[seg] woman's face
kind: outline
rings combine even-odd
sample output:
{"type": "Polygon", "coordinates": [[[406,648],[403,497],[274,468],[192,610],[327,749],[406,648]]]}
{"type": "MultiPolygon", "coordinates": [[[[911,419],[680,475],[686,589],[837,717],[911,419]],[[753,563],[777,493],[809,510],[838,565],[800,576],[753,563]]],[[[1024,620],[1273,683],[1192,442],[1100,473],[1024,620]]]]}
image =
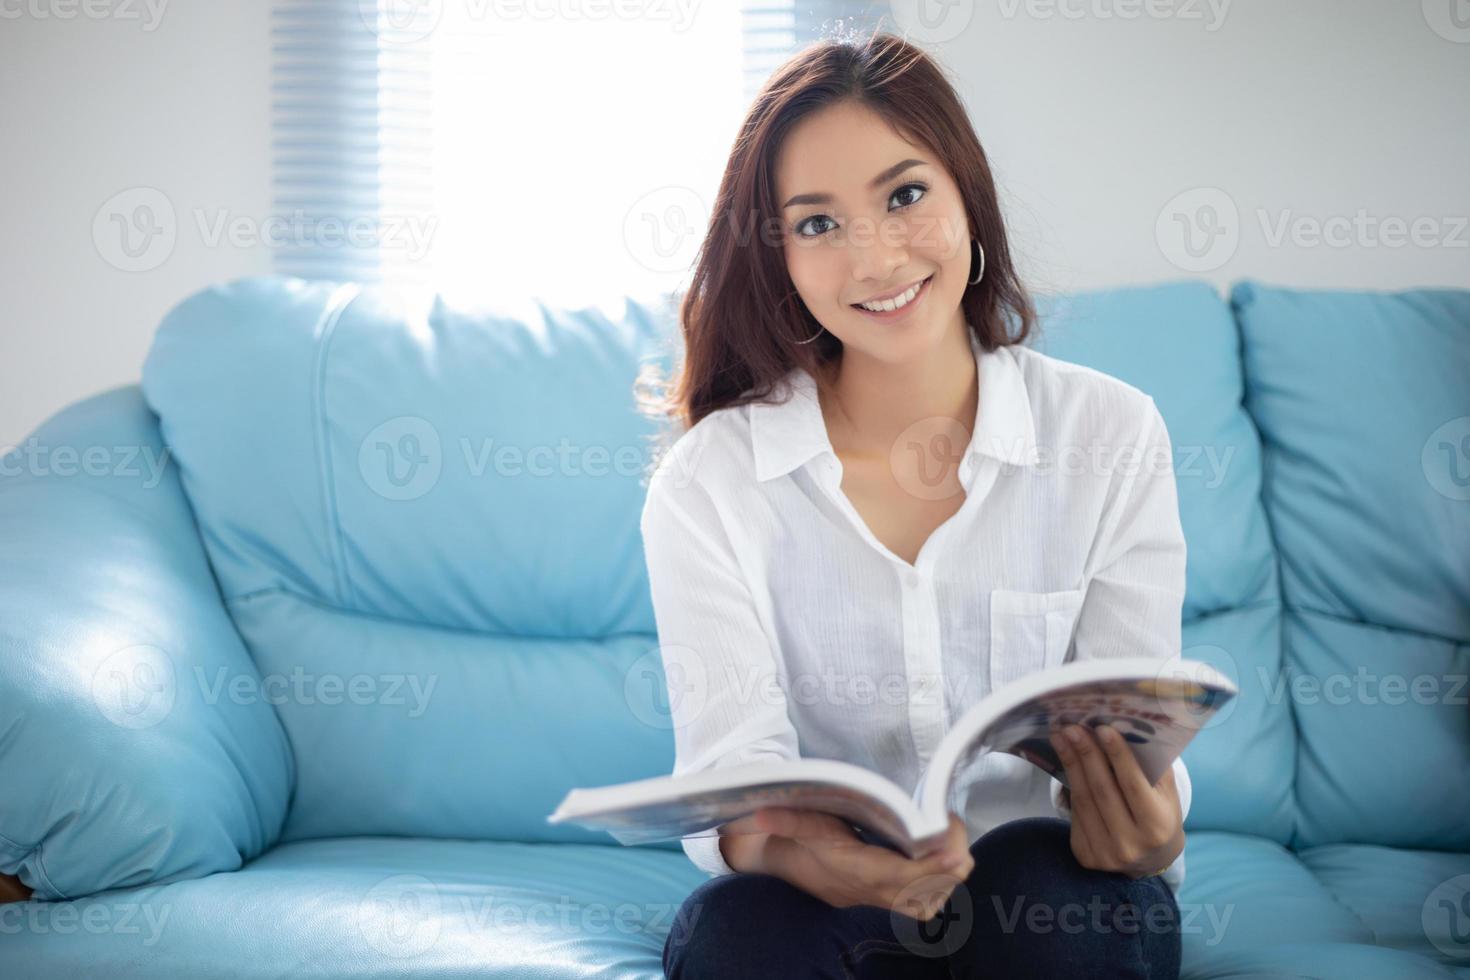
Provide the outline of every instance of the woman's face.
{"type": "Polygon", "coordinates": [[[971,270],[970,232],[960,193],[952,178],[928,151],[903,139],[875,112],[854,102],[841,102],[812,113],[791,130],[778,153],[776,178],[777,206],[781,208],[785,261],[793,284],[812,315],[847,347],[889,362],[903,361],[936,346],[949,330],[965,330],[960,302],[971,270]],[[909,305],[886,316],[871,316],[853,305],[899,293],[927,279],[920,293],[909,305]],[[895,172],[905,161],[919,161],[895,172]]]}

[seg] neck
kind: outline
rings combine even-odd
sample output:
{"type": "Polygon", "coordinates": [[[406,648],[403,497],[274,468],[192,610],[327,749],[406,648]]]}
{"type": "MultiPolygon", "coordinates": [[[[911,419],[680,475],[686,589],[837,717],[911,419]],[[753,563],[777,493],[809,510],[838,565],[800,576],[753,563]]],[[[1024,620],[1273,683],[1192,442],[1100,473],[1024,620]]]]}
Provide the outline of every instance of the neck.
{"type": "Polygon", "coordinates": [[[919,420],[942,416],[956,420],[968,431],[975,417],[978,397],[978,377],[966,325],[962,319],[932,348],[913,360],[895,363],[874,358],[852,348],[844,348],[830,387],[818,393],[833,449],[839,454],[855,458],[886,460],[900,435],[919,420]]]}

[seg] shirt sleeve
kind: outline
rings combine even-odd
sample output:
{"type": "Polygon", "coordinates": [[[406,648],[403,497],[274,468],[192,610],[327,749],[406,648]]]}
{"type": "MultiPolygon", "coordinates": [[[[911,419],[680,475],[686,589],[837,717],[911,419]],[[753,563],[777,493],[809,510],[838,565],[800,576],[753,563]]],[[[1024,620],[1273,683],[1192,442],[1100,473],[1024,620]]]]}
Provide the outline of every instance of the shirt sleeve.
{"type": "MultiPolygon", "coordinates": [[[[798,759],[798,736],[787,712],[784,688],[780,685],[776,651],[761,623],[748,581],[742,574],[730,533],[710,492],[679,466],[660,467],[651,482],[640,522],[660,649],[664,665],[675,744],[675,777],[755,761],[798,759]]],[[[684,837],[683,850],[698,868],[714,875],[734,873],[719,851],[719,836],[684,837]]]]}
{"type": "MultiPolygon", "coordinates": [[[[1075,660],[1138,656],[1168,659],[1181,655],[1182,610],[1186,587],[1186,543],[1180,521],[1170,435],[1154,401],[1150,397],[1143,430],[1130,455],[1118,457],[1110,485],[1103,520],[1087,562],[1092,570],[1074,638],[1075,660]]],[[[1183,816],[1187,817],[1192,799],[1192,783],[1182,757],[1172,763],[1183,816]]],[[[1184,878],[1184,852],[1162,873],[1166,882],[1177,891],[1184,878]]],[[[1052,778],[1052,802],[1058,814],[1070,820],[1070,810],[1060,803],[1061,783],[1052,778]]]]}

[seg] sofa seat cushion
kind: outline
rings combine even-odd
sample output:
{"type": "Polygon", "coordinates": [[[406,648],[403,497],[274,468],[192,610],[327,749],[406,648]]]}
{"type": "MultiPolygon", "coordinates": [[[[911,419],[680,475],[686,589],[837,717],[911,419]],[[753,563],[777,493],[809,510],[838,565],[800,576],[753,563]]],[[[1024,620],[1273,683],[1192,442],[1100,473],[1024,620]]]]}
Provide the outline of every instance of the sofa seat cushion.
{"type": "Polygon", "coordinates": [[[1262,837],[1199,830],[1188,834],[1186,856],[1189,871],[1179,896],[1183,946],[1182,980],[1241,980],[1248,977],[1307,977],[1340,980],[1405,980],[1470,976],[1470,956],[1448,956],[1427,941],[1418,922],[1424,896],[1439,882],[1470,870],[1470,855],[1399,851],[1389,848],[1346,845],[1320,846],[1300,855],[1262,837]]]}
{"type": "Polygon", "coordinates": [[[588,976],[644,980],[660,978],[662,945],[683,900],[705,877],[679,852],[589,844],[522,843],[370,837],[299,841],[278,846],[241,870],[163,885],[100,893],[78,901],[0,906],[4,976],[48,980],[101,977],[185,980],[224,975],[241,978],[510,978],[526,980],[588,976]]]}
{"type": "Polygon", "coordinates": [[[1192,831],[1187,835],[1186,854],[1187,875],[1179,895],[1183,944],[1183,975],[1187,977],[1228,976],[1238,964],[1256,961],[1241,956],[1254,951],[1291,943],[1372,943],[1372,934],[1357,916],[1337,902],[1332,894],[1288,848],[1263,838],[1218,831],[1192,831]]]}
{"type": "MultiPolygon", "coordinates": [[[[645,980],[661,977],[662,944],[685,898],[706,878],[680,852],[595,845],[357,837],[284,843],[239,870],[165,885],[110,891],[77,901],[0,906],[7,975],[49,980],[96,977],[172,980],[222,974],[244,978],[557,978],[587,976],[645,980]]],[[[1300,859],[1274,841],[1208,830],[1188,836],[1188,874],[1180,899],[1184,948],[1183,980],[1235,980],[1246,977],[1334,977],[1342,980],[1470,976],[1469,964],[1412,937],[1411,900],[1437,876],[1464,874],[1470,857],[1337,845],[1317,848],[1300,859]]]]}
{"type": "Polygon", "coordinates": [[[1470,973],[1470,867],[1470,853],[1418,850],[1359,844],[1336,844],[1313,847],[1300,853],[1303,862],[1343,906],[1354,912],[1370,931],[1376,944],[1411,951],[1470,973]]]}

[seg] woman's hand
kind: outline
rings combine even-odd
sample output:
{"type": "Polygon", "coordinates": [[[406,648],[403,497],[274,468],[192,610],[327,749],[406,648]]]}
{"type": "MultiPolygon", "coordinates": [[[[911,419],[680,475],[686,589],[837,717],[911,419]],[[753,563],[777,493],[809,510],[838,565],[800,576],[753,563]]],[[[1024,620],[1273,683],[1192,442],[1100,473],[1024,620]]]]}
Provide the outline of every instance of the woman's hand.
{"type": "Polygon", "coordinates": [[[1069,725],[1050,738],[1065,768],[1069,785],[1067,794],[1072,812],[1070,844],[1079,864],[1090,869],[1121,872],[1135,879],[1156,874],[1171,864],[1184,849],[1183,817],[1172,767],[1165,770],[1158,783],[1150,786],[1125,738],[1110,725],[1099,725],[1097,735],[1085,726],[1069,725]],[[1077,733],[1076,742],[1067,733],[1077,733]]]}
{"type": "Polygon", "coordinates": [[[941,850],[914,861],[895,851],[863,842],[845,821],[823,812],[769,806],[731,824],[730,830],[770,833],[762,869],[785,879],[837,908],[868,904],[897,911],[924,922],[939,913],[955,887],[968,877],[974,866],[965,825],[959,816],[951,812],[949,834],[941,850]]]}

